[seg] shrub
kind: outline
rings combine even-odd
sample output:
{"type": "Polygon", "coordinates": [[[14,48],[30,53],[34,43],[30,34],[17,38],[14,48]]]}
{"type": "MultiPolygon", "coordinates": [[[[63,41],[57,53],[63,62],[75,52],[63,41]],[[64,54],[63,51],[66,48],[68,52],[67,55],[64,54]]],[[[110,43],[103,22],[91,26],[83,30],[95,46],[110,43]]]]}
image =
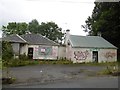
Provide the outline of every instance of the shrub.
{"type": "Polygon", "coordinates": [[[19,55],[19,59],[22,60],[29,60],[28,56],[25,54],[21,54],[23,55],[19,55]]]}
{"type": "Polygon", "coordinates": [[[2,42],[2,59],[4,60],[8,60],[13,58],[13,51],[12,46],[9,42],[3,41],[2,42]]]}
{"type": "Polygon", "coordinates": [[[120,75],[120,72],[118,66],[116,65],[110,64],[112,65],[107,66],[106,69],[103,70],[97,73],[100,75],[117,75],[115,76],[120,75]]]}

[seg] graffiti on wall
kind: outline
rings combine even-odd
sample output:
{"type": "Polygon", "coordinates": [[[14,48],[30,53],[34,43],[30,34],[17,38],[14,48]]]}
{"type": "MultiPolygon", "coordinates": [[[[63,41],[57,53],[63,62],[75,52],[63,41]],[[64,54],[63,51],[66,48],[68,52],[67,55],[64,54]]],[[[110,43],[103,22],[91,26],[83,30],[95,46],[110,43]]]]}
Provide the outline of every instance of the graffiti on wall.
{"type": "Polygon", "coordinates": [[[38,57],[38,53],[39,49],[40,48],[36,47],[35,46],[33,55],[34,59],[36,57],[38,57]]]}
{"type": "Polygon", "coordinates": [[[89,54],[90,53],[86,50],[87,51],[75,51],[74,54],[75,56],[73,57],[77,60],[86,60],[89,54]]]}
{"type": "Polygon", "coordinates": [[[109,52],[111,51],[107,52],[106,52],[104,56],[106,57],[104,58],[110,59],[108,58],[113,58],[117,55],[113,52],[109,52]]]}
{"type": "Polygon", "coordinates": [[[34,47],[34,51],[33,55],[34,59],[39,59],[37,58],[42,59],[55,58],[56,58],[58,53],[57,54],[58,48],[57,47],[47,46],[37,46],[39,47],[34,47]]]}
{"type": "Polygon", "coordinates": [[[40,46],[39,49],[39,55],[52,55],[52,47],[44,46],[40,46]]]}
{"type": "Polygon", "coordinates": [[[36,48],[35,46],[34,51],[37,52],[39,48],[37,46],[36,48]]]}

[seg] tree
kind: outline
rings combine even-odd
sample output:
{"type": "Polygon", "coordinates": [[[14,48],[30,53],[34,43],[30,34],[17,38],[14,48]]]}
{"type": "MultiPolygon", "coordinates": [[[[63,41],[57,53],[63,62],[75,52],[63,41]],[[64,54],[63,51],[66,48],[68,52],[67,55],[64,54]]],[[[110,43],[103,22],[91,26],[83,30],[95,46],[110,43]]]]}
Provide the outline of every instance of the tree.
{"type": "Polygon", "coordinates": [[[62,32],[62,28],[59,28],[58,25],[53,22],[49,22],[45,23],[43,21],[39,27],[39,31],[37,32],[44,36],[50,39],[51,40],[56,41],[54,42],[62,43],[63,38],[64,34],[62,32]]]}
{"type": "Polygon", "coordinates": [[[62,28],[59,28],[58,25],[53,22],[46,22],[48,23],[43,22],[39,25],[38,21],[35,19],[33,19],[30,23],[29,21],[29,25],[28,28],[31,33],[40,34],[50,39],[50,40],[54,40],[53,41],[61,43],[62,41],[62,39],[64,35],[62,32],[62,28]]]}
{"type": "Polygon", "coordinates": [[[6,41],[2,41],[2,59],[5,60],[9,60],[13,58],[13,51],[12,47],[10,43],[6,41]]]}
{"type": "Polygon", "coordinates": [[[46,22],[48,23],[42,22],[39,26],[39,22],[35,19],[34,19],[30,22],[28,23],[30,24],[24,23],[18,23],[14,22],[8,23],[8,25],[7,26],[3,26],[2,28],[3,34],[7,35],[16,34],[20,35],[28,33],[28,32],[36,34],[40,34],[50,39],[51,40],[56,41],[54,42],[62,43],[63,38],[64,34],[62,32],[62,28],[58,27],[58,25],[56,23],[52,22],[46,22]]]}
{"type": "Polygon", "coordinates": [[[39,22],[35,19],[34,19],[30,22],[29,23],[28,28],[29,32],[34,33],[38,33],[39,22]]]}
{"type": "MultiPolygon", "coordinates": [[[[95,6],[92,13],[92,16],[89,16],[85,22],[86,22],[87,29],[83,27],[89,34],[90,35],[96,35],[100,32],[103,38],[104,38],[116,46],[118,46],[116,47],[120,48],[120,29],[119,31],[120,27],[120,12],[119,14],[120,8],[120,2],[95,2],[95,6]]],[[[119,57],[120,51],[118,48],[118,55],[119,57]]]]}
{"type": "Polygon", "coordinates": [[[11,22],[10,23],[9,22],[7,26],[2,26],[2,30],[3,34],[8,35],[15,34],[19,34],[20,35],[25,34],[28,29],[28,24],[24,22],[21,23],[11,22]]]}
{"type": "Polygon", "coordinates": [[[3,83],[8,84],[9,83],[10,84],[11,82],[12,84],[15,79],[11,77],[9,68],[9,64],[11,61],[13,57],[13,51],[12,46],[9,42],[5,41],[2,41],[2,67],[6,67],[5,70],[6,68],[4,76],[2,78],[2,83],[5,84],[3,83]]]}

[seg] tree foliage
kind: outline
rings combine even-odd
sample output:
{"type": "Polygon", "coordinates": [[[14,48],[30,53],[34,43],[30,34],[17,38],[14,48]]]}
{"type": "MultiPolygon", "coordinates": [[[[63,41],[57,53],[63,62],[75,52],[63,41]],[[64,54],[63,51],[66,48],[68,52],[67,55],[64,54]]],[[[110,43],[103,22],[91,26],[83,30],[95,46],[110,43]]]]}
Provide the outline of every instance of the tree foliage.
{"type": "Polygon", "coordinates": [[[29,32],[34,33],[38,33],[39,22],[35,19],[34,19],[30,22],[29,23],[28,28],[29,32]]]}
{"type": "MultiPolygon", "coordinates": [[[[86,22],[86,25],[81,26],[85,29],[83,30],[86,31],[90,34],[88,35],[96,35],[100,32],[103,38],[104,38],[119,48],[120,48],[120,29],[119,31],[120,27],[120,2],[95,2],[95,6],[94,8],[91,16],[89,16],[85,22],[86,22]]],[[[119,51],[120,53],[119,49],[118,52],[119,50],[118,54],[119,56],[119,51]]]]}
{"type": "Polygon", "coordinates": [[[10,43],[5,41],[2,41],[2,59],[4,60],[8,60],[9,59],[10,60],[13,56],[13,51],[12,47],[10,43]]]}
{"type": "Polygon", "coordinates": [[[39,27],[39,31],[38,32],[42,34],[44,36],[56,42],[62,43],[60,42],[62,42],[62,38],[64,35],[62,32],[62,28],[59,28],[58,25],[53,22],[49,22],[45,23],[43,21],[39,27]]]}
{"type": "Polygon", "coordinates": [[[18,34],[21,35],[26,33],[28,26],[28,24],[24,22],[21,23],[11,22],[10,23],[9,22],[7,26],[3,26],[2,28],[3,34],[8,35],[14,34],[18,34]]]}
{"type": "Polygon", "coordinates": [[[61,43],[63,39],[64,34],[62,32],[62,28],[58,27],[58,25],[54,22],[45,22],[47,23],[43,22],[40,24],[39,23],[36,19],[33,19],[32,21],[27,24],[28,23],[18,23],[14,22],[8,23],[8,24],[7,26],[3,26],[2,29],[2,30],[5,35],[18,34],[20,35],[28,33],[40,34],[50,39],[50,40],[54,40],[53,41],[61,43]]]}

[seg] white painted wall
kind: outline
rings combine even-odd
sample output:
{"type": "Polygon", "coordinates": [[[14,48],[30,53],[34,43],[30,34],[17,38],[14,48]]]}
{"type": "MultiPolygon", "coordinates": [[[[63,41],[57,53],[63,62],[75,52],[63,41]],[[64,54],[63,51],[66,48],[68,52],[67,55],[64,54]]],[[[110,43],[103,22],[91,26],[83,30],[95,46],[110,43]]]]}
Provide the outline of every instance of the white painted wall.
{"type": "Polygon", "coordinates": [[[117,49],[100,49],[99,56],[99,62],[112,62],[117,61],[117,49]]]}
{"type": "Polygon", "coordinates": [[[13,51],[15,55],[19,55],[20,54],[19,47],[20,49],[20,44],[18,43],[12,43],[11,46],[12,44],[13,51]]]}
{"type": "Polygon", "coordinates": [[[68,60],[72,60],[73,54],[73,50],[71,46],[72,45],[66,45],[66,57],[68,60]]]}
{"type": "Polygon", "coordinates": [[[25,45],[20,45],[20,54],[22,55],[23,54],[28,55],[28,44],[23,44],[25,45]]]}
{"type": "Polygon", "coordinates": [[[58,57],[59,59],[66,58],[66,46],[59,46],[58,52],[59,51],[58,53],[58,57]]]}
{"type": "Polygon", "coordinates": [[[52,48],[52,54],[50,55],[39,55],[38,50],[34,50],[40,47],[38,46],[40,45],[23,45],[25,46],[21,47],[20,52],[20,54],[24,54],[24,52],[27,56],[28,52],[28,48],[31,47],[33,47],[34,51],[33,52],[33,59],[57,59],[58,56],[59,59],[63,57],[64,59],[65,57],[69,60],[72,60],[73,62],[74,63],[79,62],[77,63],[84,62],[91,62],[95,61],[93,59],[93,51],[98,51],[98,60],[99,64],[101,62],[112,62],[117,61],[117,49],[103,49],[87,48],[72,48],[71,45],[67,45],[67,47],[59,46],[61,47],[55,46],[51,46],[52,48]]]}
{"type": "Polygon", "coordinates": [[[90,49],[86,48],[72,48],[71,55],[71,59],[73,62],[74,63],[88,62],[92,62],[93,61],[92,58],[92,51],[91,53],[90,49]]]}

